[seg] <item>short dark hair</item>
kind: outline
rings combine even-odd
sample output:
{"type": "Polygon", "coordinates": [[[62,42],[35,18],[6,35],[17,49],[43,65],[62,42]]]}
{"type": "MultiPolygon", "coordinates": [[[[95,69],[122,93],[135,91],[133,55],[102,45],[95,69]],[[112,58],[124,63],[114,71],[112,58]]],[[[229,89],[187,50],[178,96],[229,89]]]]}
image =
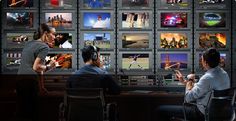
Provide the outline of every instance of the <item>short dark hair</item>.
{"type": "Polygon", "coordinates": [[[94,48],[94,46],[88,45],[90,46],[86,46],[81,50],[82,52],[83,61],[86,62],[92,59],[93,53],[96,52],[96,53],[100,51],[100,48],[96,47],[94,48]],[[95,49],[96,48],[96,51],[95,49]]]}
{"type": "Polygon", "coordinates": [[[49,33],[50,32],[50,28],[46,23],[42,23],[41,25],[40,23],[40,26],[36,32],[34,32],[33,40],[34,38],[36,40],[41,38],[44,32],[48,32],[49,33]]]}
{"type": "Polygon", "coordinates": [[[206,50],[203,54],[203,58],[210,67],[213,68],[219,65],[220,61],[220,53],[214,48],[210,48],[206,50]]]}

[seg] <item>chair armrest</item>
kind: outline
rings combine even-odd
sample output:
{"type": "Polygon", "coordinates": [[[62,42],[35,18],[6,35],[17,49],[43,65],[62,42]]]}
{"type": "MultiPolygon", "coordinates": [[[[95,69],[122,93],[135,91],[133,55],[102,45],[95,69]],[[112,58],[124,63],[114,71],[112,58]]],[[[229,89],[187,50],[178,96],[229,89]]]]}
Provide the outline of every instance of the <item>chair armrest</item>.
{"type": "Polygon", "coordinates": [[[106,108],[104,109],[106,109],[105,114],[105,119],[107,119],[109,121],[117,121],[117,104],[114,102],[106,104],[106,108]]]}

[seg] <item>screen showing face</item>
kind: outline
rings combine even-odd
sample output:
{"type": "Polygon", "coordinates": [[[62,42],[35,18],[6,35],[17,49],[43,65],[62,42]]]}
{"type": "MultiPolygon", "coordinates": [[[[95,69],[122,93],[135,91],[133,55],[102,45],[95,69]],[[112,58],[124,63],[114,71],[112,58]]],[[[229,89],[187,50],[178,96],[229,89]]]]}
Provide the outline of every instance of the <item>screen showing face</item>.
{"type": "Polygon", "coordinates": [[[45,59],[46,63],[46,65],[49,64],[50,61],[55,60],[56,62],[56,68],[63,69],[68,69],[72,68],[72,54],[66,53],[60,53],[58,54],[48,54],[45,59]]]}
{"type": "Polygon", "coordinates": [[[7,26],[17,28],[32,28],[33,26],[33,13],[31,12],[23,12],[11,13],[7,12],[6,15],[7,13],[7,26]]]}
{"type": "MultiPolygon", "coordinates": [[[[220,61],[219,65],[220,67],[225,68],[226,66],[226,54],[224,53],[220,53],[220,61]]],[[[202,64],[202,54],[199,54],[199,65],[200,69],[205,70],[202,64]]]]}
{"type": "Polygon", "coordinates": [[[123,54],[122,57],[122,69],[142,69],[140,70],[145,69],[149,69],[149,54],[123,54]]]}
{"type": "Polygon", "coordinates": [[[110,54],[100,54],[100,60],[103,65],[103,69],[107,70],[110,69],[111,69],[111,59],[110,54]]]}
{"type": "Polygon", "coordinates": [[[122,0],[122,7],[149,7],[149,0],[122,0]]]}
{"type": "Polygon", "coordinates": [[[72,48],[72,34],[70,33],[56,33],[54,41],[54,46],[51,48],[72,48]]]}
{"type": "Polygon", "coordinates": [[[124,12],[126,13],[122,13],[122,28],[149,28],[149,13],[147,12],[136,12],[138,13],[124,12]]]}
{"type": "Polygon", "coordinates": [[[33,7],[33,0],[7,0],[7,7],[33,7]]]}
{"type": "Polygon", "coordinates": [[[175,69],[187,69],[188,63],[188,55],[186,54],[173,53],[169,54],[163,54],[165,53],[161,54],[161,68],[166,70],[175,69]]]}
{"type": "Polygon", "coordinates": [[[216,48],[226,48],[226,34],[224,33],[200,33],[199,36],[199,42],[200,48],[204,48],[205,49],[213,47],[216,48]]]}
{"type": "Polygon", "coordinates": [[[111,0],[83,0],[83,7],[86,8],[104,8],[111,7],[111,0]]]}
{"type": "Polygon", "coordinates": [[[161,0],[161,6],[165,6],[169,7],[167,6],[172,7],[188,7],[189,3],[188,4],[188,0],[161,0]]]}
{"type": "Polygon", "coordinates": [[[210,12],[212,13],[205,12],[207,13],[203,12],[205,13],[199,13],[199,27],[202,28],[218,27],[226,27],[226,22],[225,17],[226,19],[226,14],[221,12],[210,12]]]}
{"type": "Polygon", "coordinates": [[[100,28],[107,29],[111,28],[110,23],[111,25],[111,19],[110,21],[111,15],[110,13],[87,13],[87,12],[83,14],[84,29],[85,28],[100,28]]]}
{"type": "Polygon", "coordinates": [[[48,26],[49,26],[57,28],[72,28],[72,13],[45,13],[45,20],[48,26]]]}
{"type": "Polygon", "coordinates": [[[7,48],[23,48],[25,43],[29,41],[33,40],[33,33],[8,33],[6,34],[7,40],[7,48]]]}
{"type": "Polygon", "coordinates": [[[149,48],[149,34],[147,33],[123,33],[122,36],[122,48],[149,48]]]}
{"type": "Polygon", "coordinates": [[[161,43],[160,41],[160,47],[163,48],[188,48],[188,39],[186,34],[182,33],[161,33],[160,36],[161,36],[160,39],[161,43]]]}
{"type": "Polygon", "coordinates": [[[21,63],[21,53],[16,53],[12,52],[14,53],[7,53],[6,56],[6,66],[9,67],[15,67],[20,65],[21,63]]]}
{"type": "Polygon", "coordinates": [[[183,12],[180,12],[176,13],[161,13],[161,27],[164,28],[186,28],[187,26],[187,13],[183,12]]]}
{"type": "Polygon", "coordinates": [[[67,9],[72,8],[73,4],[73,0],[44,0],[46,1],[45,4],[46,8],[66,8],[67,9]]]}
{"type": "Polygon", "coordinates": [[[111,46],[111,42],[110,44],[111,38],[111,34],[109,33],[84,33],[84,46],[86,46],[91,45],[96,46],[100,48],[110,48],[111,46]]]}

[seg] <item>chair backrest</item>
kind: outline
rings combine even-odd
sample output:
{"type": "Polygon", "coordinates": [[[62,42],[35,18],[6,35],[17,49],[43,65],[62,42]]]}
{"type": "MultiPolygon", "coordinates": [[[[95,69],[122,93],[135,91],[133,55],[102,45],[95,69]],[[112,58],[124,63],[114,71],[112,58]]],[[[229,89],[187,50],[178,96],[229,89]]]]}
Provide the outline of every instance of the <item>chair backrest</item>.
{"type": "Polygon", "coordinates": [[[236,88],[228,88],[230,89],[220,90],[214,90],[212,91],[210,99],[208,104],[206,108],[206,117],[207,121],[233,121],[233,120],[235,117],[234,107],[233,106],[235,98],[236,90],[236,88]]]}
{"type": "Polygon", "coordinates": [[[99,88],[81,88],[79,89],[67,89],[66,92],[65,101],[67,113],[67,121],[103,121],[104,117],[104,109],[105,103],[103,94],[103,90],[99,88]]]}

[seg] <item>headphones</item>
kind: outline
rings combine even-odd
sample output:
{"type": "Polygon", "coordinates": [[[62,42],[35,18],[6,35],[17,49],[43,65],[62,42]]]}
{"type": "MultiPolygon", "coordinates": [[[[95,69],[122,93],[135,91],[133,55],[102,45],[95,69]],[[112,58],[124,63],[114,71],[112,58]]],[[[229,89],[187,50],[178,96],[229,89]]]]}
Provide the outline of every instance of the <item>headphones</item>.
{"type": "Polygon", "coordinates": [[[91,57],[92,61],[96,61],[98,58],[97,47],[96,46],[92,46],[93,50],[91,54],[91,57]]]}

